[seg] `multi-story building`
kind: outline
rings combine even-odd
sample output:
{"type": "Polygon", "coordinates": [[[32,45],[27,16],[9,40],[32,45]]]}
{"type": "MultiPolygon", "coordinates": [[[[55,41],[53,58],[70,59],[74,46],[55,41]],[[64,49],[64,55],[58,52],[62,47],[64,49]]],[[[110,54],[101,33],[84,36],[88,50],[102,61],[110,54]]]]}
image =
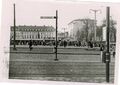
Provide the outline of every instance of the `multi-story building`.
{"type": "Polygon", "coordinates": [[[76,40],[77,40],[78,36],[77,35],[78,35],[78,31],[79,31],[79,35],[81,35],[81,36],[78,37],[80,37],[82,37],[83,34],[84,39],[86,39],[85,34],[86,36],[87,31],[88,33],[88,37],[90,37],[89,34],[91,34],[93,32],[94,28],[94,20],[90,19],[78,19],[71,21],[68,25],[69,30],[70,28],[69,32],[69,35],[70,37],[75,39],[76,40]],[[87,28],[89,29],[86,29],[87,28]]]}
{"type": "Polygon", "coordinates": [[[68,38],[68,32],[59,32],[58,35],[58,40],[62,40],[68,38]]]}
{"type": "MultiPolygon", "coordinates": [[[[55,40],[55,28],[51,26],[27,26],[23,25],[25,26],[16,26],[16,43],[19,44],[28,44],[29,40],[31,40],[35,42],[36,43],[40,43],[42,41],[50,41],[55,40]]],[[[14,29],[12,25],[11,27],[11,35],[10,33],[11,37],[10,35],[11,45],[13,43],[14,31],[14,29]]]]}
{"type": "Polygon", "coordinates": [[[78,20],[79,19],[71,21],[68,25],[69,30],[70,28],[69,35],[70,37],[74,37],[75,38],[77,31],[82,29],[84,24],[83,23],[80,19],[78,20]]]}

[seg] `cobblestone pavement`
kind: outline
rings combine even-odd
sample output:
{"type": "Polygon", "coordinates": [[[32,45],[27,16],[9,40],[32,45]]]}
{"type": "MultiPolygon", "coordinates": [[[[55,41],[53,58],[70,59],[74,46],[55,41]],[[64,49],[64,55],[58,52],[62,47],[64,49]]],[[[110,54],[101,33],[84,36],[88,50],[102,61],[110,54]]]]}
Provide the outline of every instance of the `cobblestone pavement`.
{"type": "MultiPolygon", "coordinates": [[[[10,60],[10,71],[9,69],[10,74],[9,75],[10,79],[20,79],[39,80],[43,80],[62,81],[66,81],[81,82],[104,83],[105,81],[105,63],[103,63],[101,62],[100,51],[95,49],[78,48],[70,49],[59,49],[58,52],[61,53],[73,53],[73,54],[72,55],[66,54],[58,54],[58,57],[59,61],[54,61],[55,55],[52,48],[41,48],[35,47],[31,52],[26,46],[26,48],[20,47],[16,50],[18,51],[13,51],[11,47],[10,60]],[[74,53],[79,53],[83,53],[85,55],[75,55],[74,53]],[[39,54],[42,53],[48,53],[50,52],[54,54],[39,54]]],[[[113,83],[114,81],[114,59],[115,58],[111,57],[110,72],[110,83],[113,83]]]]}

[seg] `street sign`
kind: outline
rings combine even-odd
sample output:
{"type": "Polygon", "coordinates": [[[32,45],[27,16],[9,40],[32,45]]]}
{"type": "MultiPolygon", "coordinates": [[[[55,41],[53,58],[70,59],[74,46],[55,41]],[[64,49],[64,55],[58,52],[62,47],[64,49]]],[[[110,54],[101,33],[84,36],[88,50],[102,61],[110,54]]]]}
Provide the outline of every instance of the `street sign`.
{"type": "Polygon", "coordinates": [[[56,16],[42,16],[39,18],[44,19],[56,19],[56,42],[54,50],[55,48],[55,59],[53,60],[58,61],[57,54],[57,50],[58,46],[57,41],[57,36],[58,32],[57,34],[58,24],[58,11],[56,9],[56,16]]]}
{"type": "Polygon", "coordinates": [[[56,19],[56,16],[42,16],[39,18],[44,19],[56,19]]]}

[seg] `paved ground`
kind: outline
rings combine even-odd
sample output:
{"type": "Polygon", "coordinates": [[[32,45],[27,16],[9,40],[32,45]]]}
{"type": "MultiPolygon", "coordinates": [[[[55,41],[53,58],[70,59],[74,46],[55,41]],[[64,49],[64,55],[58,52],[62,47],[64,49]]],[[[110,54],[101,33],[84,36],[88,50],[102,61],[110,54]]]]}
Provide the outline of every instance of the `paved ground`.
{"type": "MultiPolygon", "coordinates": [[[[55,56],[54,52],[53,47],[34,47],[34,48],[31,52],[26,45],[26,48],[25,46],[23,47],[19,46],[17,49],[17,51],[13,51],[11,46],[10,55],[10,78],[13,79],[23,79],[48,80],[66,81],[85,82],[101,82],[99,83],[105,82],[105,64],[101,62],[101,60],[99,48],[89,49],[86,48],[88,47],[68,47],[64,49],[62,48],[64,47],[59,47],[58,52],[59,53],[58,56],[59,61],[54,61],[55,56]]],[[[114,59],[115,58],[111,57],[110,72],[110,82],[113,83],[114,81],[114,59]]]]}

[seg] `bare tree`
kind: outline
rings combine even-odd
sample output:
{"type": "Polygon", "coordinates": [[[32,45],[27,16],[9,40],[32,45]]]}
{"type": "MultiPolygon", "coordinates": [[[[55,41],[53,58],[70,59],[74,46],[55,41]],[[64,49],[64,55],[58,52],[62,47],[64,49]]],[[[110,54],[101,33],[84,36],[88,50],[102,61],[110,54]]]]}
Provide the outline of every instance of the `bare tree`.
{"type": "MultiPolygon", "coordinates": [[[[115,20],[111,19],[110,22],[110,41],[116,41],[116,26],[117,22],[115,20]]],[[[106,25],[106,20],[105,19],[101,22],[103,22],[101,27],[105,27],[106,25]]]]}
{"type": "Polygon", "coordinates": [[[85,36],[86,42],[87,42],[92,39],[92,38],[91,33],[92,35],[93,29],[92,29],[94,26],[94,20],[92,20],[88,18],[87,19],[83,19],[84,26],[85,36]],[[89,37],[90,35],[91,37],[89,37]]]}
{"type": "Polygon", "coordinates": [[[102,26],[97,26],[96,33],[98,35],[96,35],[99,39],[100,42],[102,39],[102,26]]]}
{"type": "Polygon", "coordinates": [[[93,28],[94,28],[94,20],[88,18],[85,18],[85,19],[80,19],[80,22],[84,24],[80,24],[80,26],[81,26],[79,30],[79,26],[78,29],[76,33],[75,36],[78,41],[84,41],[85,40],[87,42],[93,38],[93,28]],[[82,25],[82,26],[81,25],[82,25]],[[81,28],[82,27],[82,28],[81,28]]]}

